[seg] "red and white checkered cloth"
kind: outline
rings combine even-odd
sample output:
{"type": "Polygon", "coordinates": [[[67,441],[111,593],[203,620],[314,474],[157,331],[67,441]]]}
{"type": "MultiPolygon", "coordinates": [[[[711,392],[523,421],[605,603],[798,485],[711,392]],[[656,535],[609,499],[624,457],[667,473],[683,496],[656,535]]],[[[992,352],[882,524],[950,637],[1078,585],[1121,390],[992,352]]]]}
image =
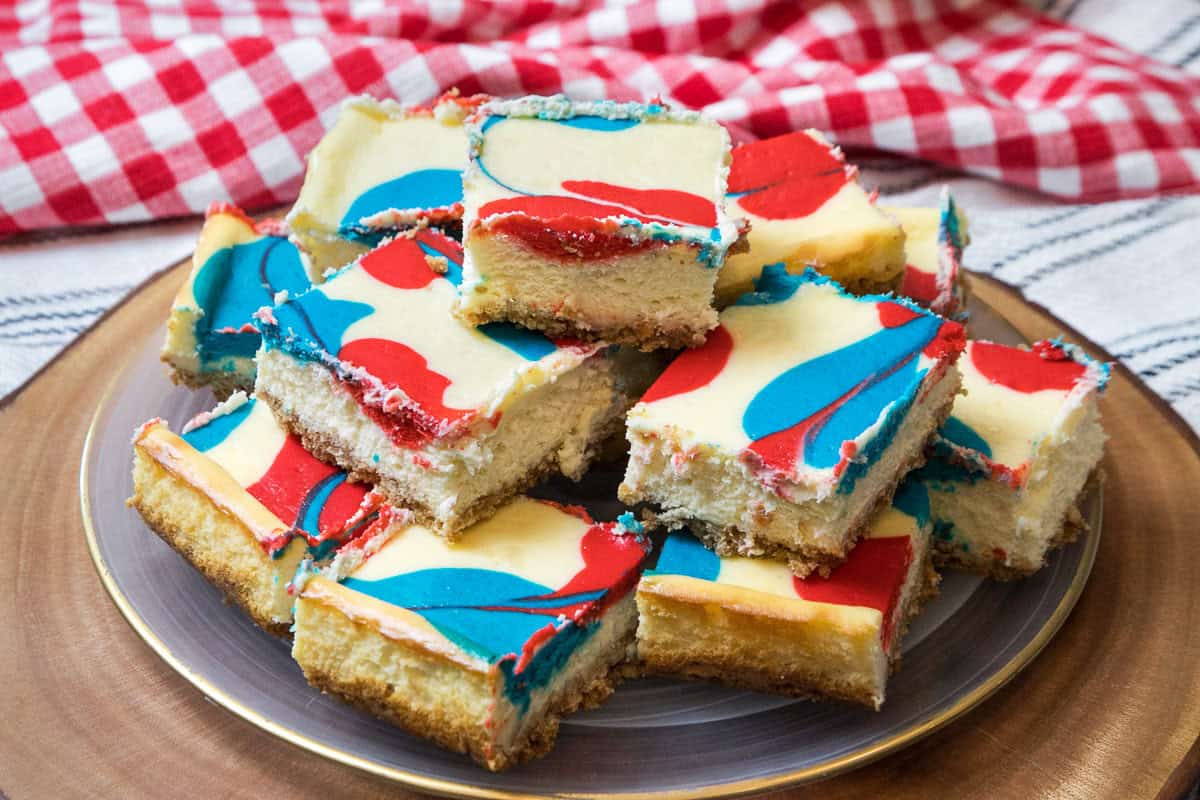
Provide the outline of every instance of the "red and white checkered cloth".
{"type": "Polygon", "coordinates": [[[302,179],[304,153],[312,148],[346,96],[363,92],[422,102],[449,88],[502,95],[564,91],[577,98],[641,99],[657,93],[760,137],[811,126],[831,133],[841,145],[911,155],[1064,198],[1089,201],[1196,190],[1200,182],[1200,79],[1038,14],[1013,0],[922,1],[884,0],[854,4],[751,0],[659,0],[608,5],[587,0],[448,0],[421,9],[396,10],[383,2],[238,2],[30,0],[0,10],[0,235],[55,226],[127,222],[196,213],[218,198],[256,209],[292,200],[302,179]]]}

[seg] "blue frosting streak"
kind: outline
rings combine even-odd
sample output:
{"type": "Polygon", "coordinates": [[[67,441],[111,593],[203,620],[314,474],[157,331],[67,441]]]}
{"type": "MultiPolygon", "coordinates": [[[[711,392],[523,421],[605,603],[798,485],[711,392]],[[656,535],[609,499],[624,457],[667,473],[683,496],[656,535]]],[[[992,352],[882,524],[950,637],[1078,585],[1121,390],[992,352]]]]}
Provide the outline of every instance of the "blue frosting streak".
{"type": "Polygon", "coordinates": [[[182,434],[182,438],[198,451],[204,452],[218,445],[247,418],[255,403],[256,399],[251,398],[232,412],[214,417],[208,422],[188,432],[182,434]]]}
{"type": "Polygon", "coordinates": [[[571,118],[555,120],[560,124],[574,128],[607,132],[615,132],[627,130],[639,124],[639,119],[613,119],[597,116],[577,116],[571,118]]]}
{"type": "Polygon", "coordinates": [[[343,335],[350,326],[374,312],[373,307],[364,303],[332,299],[319,290],[314,290],[277,307],[272,311],[279,326],[265,326],[264,335],[269,345],[281,347],[289,352],[302,357],[319,358],[323,352],[336,356],[341,351],[343,335]]]}
{"type": "Polygon", "coordinates": [[[343,229],[352,229],[359,226],[362,219],[384,211],[447,207],[462,201],[463,197],[461,174],[457,169],[422,169],[376,185],[356,198],[340,222],[343,229]]]}
{"type": "Polygon", "coordinates": [[[477,328],[479,332],[527,360],[536,361],[556,351],[556,345],[540,333],[509,323],[487,323],[477,328]]]}
{"type": "Polygon", "coordinates": [[[943,244],[948,244],[953,248],[956,258],[960,257],[964,247],[964,243],[957,212],[956,204],[952,196],[947,192],[944,196],[940,212],[940,221],[938,233],[938,243],[943,244]]]}
{"type": "MultiPolygon", "coordinates": [[[[934,524],[933,537],[938,540],[945,542],[952,542],[955,538],[954,527],[953,523],[943,519],[937,519],[934,524]]],[[[961,547],[964,551],[968,550],[967,543],[963,542],[961,547]]]]}
{"type": "Polygon", "coordinates": [[[928,492],[923,484],[910,477],[901,482],[893,498],[892,505],[905,514],[915,519],[919,526],[924,527],[931,520],[931,508],[928,492]]]}
{"type": "Polygon", "coordinates": [[[754,441],[796,425],[847,396],[852,395],[831,416],[804,450],[805,462],[819,468],[832,467],[839,462],[842,441],[852,439],[877,422],[887,405],[914,392],[920,376],[916,375],[916,355],[938,332],[940,319],[920,316],[899,327],[883,329],[848,346],[795,366],[774,379],[752,399],[743,417],[743,430],[754,441]]]}
{"type": "MultiPolygon", "coordinates": [[[[518,195],[527,196],[533,196],[533,193],[518,188],[502,181],[492,174],[485,163],[482,154],[476,160],[477,165],[484,174],[492,181],[506,190],[518,195]]],[[[497,118],[491,118],[490,122],[497,118]]]]}
{"type": "Polygon", "coordinates": [[[977,451],[990,458],[992,454],[990,446],[986,440],[971,427],[957,418],[950,416],[939,430],[940,435],[947,440],[959,446],[977,451]]]}
{"type": "Polygon", "coordinates": [[[853,460],[849,462],[836,489],[840,494],[847,494],[853,491],[857,480],[868,473],[870,468],[883,454],[891,443],[906,417],[916,396],[920,381],[923,377],[923,371],[905,395],[898,399],[889,411],[874,438],[869,441],[864,448],[860,449],[853,460]]]}
{"type": "Polygon", "coordinates": [[[315,535],[320,532],[319,518],[325,504],[336,488],[346,480],[346,475],[338,471],[319,482],[309,490],[299,510],[296,527],[315,535]]]}
{"type": "MultiPolygon", "coordinates": [[[[806,462],[820,468],[832,467],[840,461],[842,443],[861,435],[865,429],[879,420],[881,414],[895,401],[907,411],[906,399],[918,389],[924,370],[918,374],[916,357],[908,357],[899,368],[849,397],[815,433],[807,444],[804,453],[806,462]]],[[[890,412],[883,422],[883,427],[888,428],[893,416],[890,412]]],[[[889,441],[894,430],[886,433],[889,441]]],[[[880,430],[877,435],[884,435],[885,431],[880,430]]]]}
{"type": "Polygon", "coordinates": [[[733,305],[742,306],[770,305],[783,302],[791,298],[801,285],[812,281],[807,271],[801,275],[790,274],[781,262],[764,266],[761,275],[754,279],[755,291],[743,294],[733,305]]]}
{"type": "Polygon", "coordinates": [[[258,333],[239,331],[244,326],[252,323],[252,314],[261,307],[273,305],[275,293],[283,289],[293,294],[304,292],[310,285],[298,251],[288,240],[280,237],[264,237],[255,241],[219,249],[208,258],[193,280],[193,292],[204,315],[196,324],[195,333],[202,363],[208,367],[230,357],[252,357],[258,348],[261,339],[258,333]],[[220,329],[233,329],[233,333],[219,333],[220,329]]]}
{"type": "Polygon", "coordinates": [[[346,587],[418,613],[458,646],[492,663],[507,655],[518,653],[530,636],[551,621],[545,615],[508,611],[484,610],[488,606],[517,606],[520,598],[532,598],[552,593],[549,588],[509,573],[473,568],[433,568],[372,581],[349,578],[343,583],[346,587]]]}
{"type": "Polygon", "coordinates": [[[720,558],[706,547],[688,531],[676,531],[669,534],[654,570],[650,570],[647,574],[672,574],[683,575],[710,581],[715,581],[720,571],[720,558]]]}

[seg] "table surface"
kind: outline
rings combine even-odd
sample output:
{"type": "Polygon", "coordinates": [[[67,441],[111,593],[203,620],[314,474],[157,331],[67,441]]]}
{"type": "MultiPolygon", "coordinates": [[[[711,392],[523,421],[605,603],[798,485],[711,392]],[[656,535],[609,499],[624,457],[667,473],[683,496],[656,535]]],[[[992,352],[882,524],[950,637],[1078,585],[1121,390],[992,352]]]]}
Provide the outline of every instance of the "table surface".
{"type": "MultiPolygon", "coordinates": [[[[156,280],[115,310],[0,410],[0,439],[6,446],[8,480],[0,525],[17,566],[0,585],[0,613],[8,621],[0,650],[0,797],[162,796],[164,790],[204,796],[241,794],[338,797],[417,796],[279,741],[211,703],[157,658],[126,625],[100,585],[87,553],[79,512],[78,471],[82,442],[94,409],[114,369],[159,325],[182,274],[178,268],[156,280]]],[[[929,797],[1177,797],[1192,785],[1200,771],[1200,586],[1194,567],[1200,548],[1194,522],[1200,511],[1200,439],[1161,401],[1119,366],[1103,406],[1110,442],[1106,461],[1105,528],[1090,585],[1059,635],[1020,676],[975,711],[912,747],[845,776],[771,795],[781,798],[929,797]]],[[[972,284],[981,297],[1030,338],[1075,333],[997,282],[977,277],[972,284]]]]}

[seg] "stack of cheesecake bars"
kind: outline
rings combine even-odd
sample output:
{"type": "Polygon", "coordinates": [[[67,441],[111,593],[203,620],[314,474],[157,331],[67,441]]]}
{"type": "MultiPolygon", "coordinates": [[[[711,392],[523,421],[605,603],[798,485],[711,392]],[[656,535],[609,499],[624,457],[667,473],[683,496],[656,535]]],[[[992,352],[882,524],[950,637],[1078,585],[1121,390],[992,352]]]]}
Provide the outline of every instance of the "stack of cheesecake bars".
{"type": "Polygon", "coordinates": [[[210,208],[188,277],[171,308],[163,357],[175,381],[225,399],[175,433],[151,419],[134,435],[134,506],[148,524],[264,628],[292,640],[293,655],[312,684],[497,771],[550,750],[562,715],[600,703],[630,673],[712,680],[757,691],[828,698],[879,708],[908,623],[937,589],[937,568],[959,568],[1011,580],[1041,569],[1049,551],[1080,531],[1077,504],[1105,444],[1097,405],[1109,368],[1058,339],[1018,348],[970,338],[960,264],[968,222],[945,192],[939,208],[883,208],[859,184],[855,168],[819,133],[807,130],[732,148],[725,128],[699,114],[652,103],[450,95],[424,108],[354,97],[311,155],[299,199],[284,220],[255,221],[228,204],[210,208]],[[625,470],[618,496],[628,509],[613,521],[523,494],[549,478],[580,479],[597,462],[625,470]]]}

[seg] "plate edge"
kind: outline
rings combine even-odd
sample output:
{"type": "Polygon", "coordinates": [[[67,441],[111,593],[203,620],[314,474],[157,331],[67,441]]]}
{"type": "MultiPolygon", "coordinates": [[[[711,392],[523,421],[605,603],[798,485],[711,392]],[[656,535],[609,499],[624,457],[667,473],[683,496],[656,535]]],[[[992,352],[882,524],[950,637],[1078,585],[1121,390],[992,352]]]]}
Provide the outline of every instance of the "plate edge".
{"type": "Polygon", "coordinates": [[[1058,633],[1080,598],[1090,576],[1099,547],[1103,524],[1103,484],[1098,485],[1080,560],[1064,595],[1036,635],[996,673],[936,716],[869,747],[816,765],[773,777],[710,785],[697,789],[678,789],[655,792],[575,793],[533,794],[478,787],[385,766],[297,733],[251,709],[187,667],[148,626],[117,585],[99,549],[92,518],[88,486],[88,465],[99,423],[121,378],[137,353],[133,354],[116,370],[100,398],[87,429],[82,448],[79,475],[80,512],[89,554],[106,593],[133,630],[168,666],[221,708],[290,744],[333,761],[390,780],[407,787],[449,797],[485,798],[489,800],[533,800],[539,798],[570,798],[574,800],[634,800],[641,797],[656,800],[706,800],[710,798],[739,796],[824,780],[857,769],[923,739],[967,713],[997,692],[1030,664],[1058,633]]]}

